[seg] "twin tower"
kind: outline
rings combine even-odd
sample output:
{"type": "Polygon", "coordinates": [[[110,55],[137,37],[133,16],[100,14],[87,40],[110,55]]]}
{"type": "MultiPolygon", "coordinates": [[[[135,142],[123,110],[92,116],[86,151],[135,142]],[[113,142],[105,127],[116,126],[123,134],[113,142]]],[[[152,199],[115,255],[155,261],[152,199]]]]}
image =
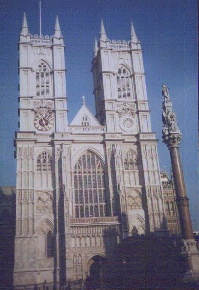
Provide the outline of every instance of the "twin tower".
{"type": "Polygon", "coordinates": [[[157,149],[157,141],[155,135],[151,130],[150,113],[148,105],[141,46],[132,23],[130,41],[112,41],[108,39],[102,21],[99,41],[95,43],[94,55],[92,65],[96,111],[96,118],[91,112],[83,99],[82,105],[70,125],[67,119],[67,106],[65,70],[64,42],[57,17],[54,34],[51,38],[47,36],[30,35],[25,14],[19,42],[19,67],[20,81],[19,112],[20,126],[15,139],[17,167],[16,202],[16,224],[14,281],[15,289],[20,289],[21,285],[29,288],[46,282],[50,290],[53,285],[65,285],[66,281],[84,279],[97,259],[110,259],[116,245],[123,239],[136,233],[141,234],[165,229],[165,219],[157,149]]]}

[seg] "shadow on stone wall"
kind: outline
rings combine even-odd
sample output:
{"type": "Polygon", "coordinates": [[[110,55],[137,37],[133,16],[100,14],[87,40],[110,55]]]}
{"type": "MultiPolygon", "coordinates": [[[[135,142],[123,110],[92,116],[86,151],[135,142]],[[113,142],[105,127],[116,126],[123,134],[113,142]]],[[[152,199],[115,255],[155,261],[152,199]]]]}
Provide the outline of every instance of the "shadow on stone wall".
{"type": "Polygon", "coordinates": [[[16,200],[15,202],[16,194],[15,187],[0,187],[0,289],[8,290],[12,289],[13,281],[14,257],[14,249],[15,227],[15,215],[16,209],[15,211],[16,200]]]}
{"type": "Polygon", "coordinates": [[[146,235],[136,235],[123,240],[119,245],[115,246],[112,257],[109,257],[103,261],[101,278],[104,289],[130,289],[170,289],[174,290],[185,289],[198,289],[196,285],[192,284],[187,285],[182,283],[182,279],[183,275],[186,271],[186,262],[181,255],[182,245],[182,241],[180,236],[162,235],[162,236],[157,233],[153,233],[146,235]]]}

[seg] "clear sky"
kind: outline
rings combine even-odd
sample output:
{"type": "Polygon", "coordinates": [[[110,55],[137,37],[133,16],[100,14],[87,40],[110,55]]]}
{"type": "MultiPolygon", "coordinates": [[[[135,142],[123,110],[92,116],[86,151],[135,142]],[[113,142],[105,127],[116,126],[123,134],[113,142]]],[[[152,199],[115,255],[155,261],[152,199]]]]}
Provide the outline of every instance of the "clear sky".
{"type": "MultiPolygon", "coordinates": [[[[56,0],[42,0],[42,35],[53,35],[56,15],[59,16],[60,24],[66,47],[66,63],[67,73],[66,77],[69,115],[70,122],[81,105],[81,96],[85,94],[88,107],[95,113],[92,75],[90,71],[95,37],[99,37],[100,21],[103,19],[108,38],[112,40],[130,40],[130,22],[133,21],[137,35],[142,45],[149,103],[151,111],[152,127],[159,140],[159,155],[161,169],[165,165],[169,173],[170,169],[170,161],[168,149],[162,142],[162,133],[161,108],[162,104],[161,87],[162,82],[167,84],[183,137],[180,149],[188,195],[190,199],[191,214],[195,230],[199,230],[198,168],[197,101],[198,87],[197,82],[197,1],[191,0],[56,0]]],[[[21,28],[23,13],[26,12],[30,34],[39,34],[39,0],[28,0],[0,0],[0,43],[1,47],[0,56],[0,185],[15,185],[16,163],[14,159],[14,153],[13,140],[18,121],[18,52],[17,45],[21,28]]]]}

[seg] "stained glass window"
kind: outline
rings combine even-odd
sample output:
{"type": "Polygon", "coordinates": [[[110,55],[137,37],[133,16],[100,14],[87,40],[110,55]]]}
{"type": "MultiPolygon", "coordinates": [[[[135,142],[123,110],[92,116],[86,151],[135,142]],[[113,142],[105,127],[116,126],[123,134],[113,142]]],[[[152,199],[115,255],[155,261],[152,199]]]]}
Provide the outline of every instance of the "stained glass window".
{"type": "Polygon", "coordinates": [[[81,156],[75,166],[74,171],[74,190],[75,198],[74,196],[75,204],[75,215],[77,218],[82,217],[93,217],[106,216],[106,205],[105,190],[104,173],[104,169],[103,164],[101,160],[97,155],[90,151],[88,151],[81,156]]]}

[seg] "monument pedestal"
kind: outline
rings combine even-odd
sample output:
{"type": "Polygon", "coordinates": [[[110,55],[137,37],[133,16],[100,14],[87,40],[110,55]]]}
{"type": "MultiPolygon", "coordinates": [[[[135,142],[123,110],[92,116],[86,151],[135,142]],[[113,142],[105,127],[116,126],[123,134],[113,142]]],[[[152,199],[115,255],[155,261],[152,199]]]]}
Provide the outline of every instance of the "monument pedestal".
{"type": "Polygon", "coordinates": [[[183,239],[183,248],[181,254],[183,258],[187,261],[187,270],[184,274],[183,281],[186,283],[194,282],[199,281],[199,252],[196,246],[196,241],[193,239],[183,239]]]}

